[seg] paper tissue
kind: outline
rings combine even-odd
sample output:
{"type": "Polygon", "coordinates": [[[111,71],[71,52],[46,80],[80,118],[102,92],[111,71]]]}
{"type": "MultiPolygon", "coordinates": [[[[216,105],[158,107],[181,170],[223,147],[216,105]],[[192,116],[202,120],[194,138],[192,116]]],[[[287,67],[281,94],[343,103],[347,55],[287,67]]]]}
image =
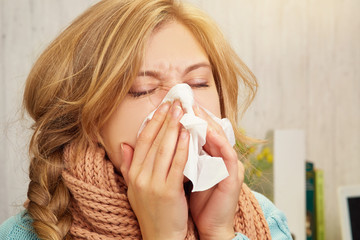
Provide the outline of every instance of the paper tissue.
{"type": "MultiPolygon", "coordinates": [[[[199,117],[195,116],[193,109],[194,101],[193,93],[191,87],[187,84],[178,84],[171,88],[161,103],[168,102],[172,102],[177,99],[180,101],[184,110],[184,114],[180,121],[184,128],[188,130],[190,137],[188,159],[184,170],[184,174],[193,184],[192,192],[206,190],[212,187],[224,179],[229,175],[223,159],[219,157],[213,157],[207,154],[202,148],[206,141],[207,122],[199,117]]],[[[232,126],[229,120],[225,118],[222,119],[218,118],[208,111],[204,109],[223,129],[232,147],[235,143],[235,138],[232,126]]],[[[152,117],[155,111],[155,110],[149,114],[141,125],[139,132],[140,133],[147,123],[152,117]]]]}

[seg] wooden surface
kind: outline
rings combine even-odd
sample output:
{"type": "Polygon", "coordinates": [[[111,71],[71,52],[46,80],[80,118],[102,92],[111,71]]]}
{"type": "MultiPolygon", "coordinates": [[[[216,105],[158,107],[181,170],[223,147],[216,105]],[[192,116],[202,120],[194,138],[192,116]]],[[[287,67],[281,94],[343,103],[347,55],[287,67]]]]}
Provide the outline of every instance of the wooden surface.
{"type": "MultiPolygon", "coordinates": [[[[324,170],[326,211],[326,240],[340,240],[340,230],[336,192],[337,186],[344,185],[360,184],[360,52],[360,0],[292,0],[193,0],[192,2],[204,9],[216,20],[238,54],[244,60],[257,76],[260,86],[257,97],[245,116],[241,124],[251,136],[263,138],[268,130],[296,128],[305,130],[307,142],[307,158],[324,170]]],[[[23,127],[27,123],[19,120],[22,88],[27,74],[33,62],[50,40],[76,16],[95,0],[35,0],[31,1],[15,0],[0,0],[0,27],[1,34],[0,43],[0,117],[1,125],[0,144],[1,158],[0,181],[0,222],[18,209],[9,205],[20,204],[25,199],[27,163],[25,146],[28,134],[23,127]]]]}

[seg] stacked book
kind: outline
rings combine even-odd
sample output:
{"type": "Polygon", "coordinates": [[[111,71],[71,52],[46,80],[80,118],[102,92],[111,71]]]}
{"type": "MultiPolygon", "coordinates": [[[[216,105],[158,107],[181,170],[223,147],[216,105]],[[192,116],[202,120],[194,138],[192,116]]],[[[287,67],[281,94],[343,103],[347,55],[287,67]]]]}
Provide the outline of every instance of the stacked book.
{"type": "Polygon", "coordinates": [[[313,163],[307,160],[306,165],[306,240],[324,240],[325,238],[324,200],[324,181],[323,170],[315,168],[313,163]]]}

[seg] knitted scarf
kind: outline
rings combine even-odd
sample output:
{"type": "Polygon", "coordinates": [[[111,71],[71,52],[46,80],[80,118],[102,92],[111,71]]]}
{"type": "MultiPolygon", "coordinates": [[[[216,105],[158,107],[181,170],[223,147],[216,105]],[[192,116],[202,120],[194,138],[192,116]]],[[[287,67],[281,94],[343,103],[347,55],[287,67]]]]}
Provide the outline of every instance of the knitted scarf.
{"type": "MultiPolygon", "coordinates": [[[[70,229],[70,233],[74,239],[92,239],[96,240],[129,239],[141,239],[141,233],[137,219],[131,207],[127,197],[127,187],[122,176],[116,173],[113,165],[110,161],[106,159],[104,149],[99,147],[88,148],[85,154],[81,156],[76,156],[76,151],[74,145],[68,145],[64,151],[64,157],[66,169],[62,172],[62,178],[73,196],[69,208],[73,217],[73,221],[70,229]]],[[[258,202],[248,187],[243,184],[234,221],[234,231],[242,233],[252,240],[258,239],[261,240],[271,239],[269,228],[258,202]]],[[[195,226],[189,214],[187,239],[199,239],[195,226]]]]}

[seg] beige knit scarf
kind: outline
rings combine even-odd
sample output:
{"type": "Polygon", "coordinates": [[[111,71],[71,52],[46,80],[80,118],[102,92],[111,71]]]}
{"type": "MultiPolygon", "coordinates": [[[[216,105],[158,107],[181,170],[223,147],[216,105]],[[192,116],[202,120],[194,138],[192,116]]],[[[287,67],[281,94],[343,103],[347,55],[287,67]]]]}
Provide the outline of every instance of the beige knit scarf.
{"type": "MultiPolygon", "coordinates": [[[[61,174],[73,197],[69,207],[73,217],[72,225],[70,229],[70,233],[74,239],[92,239],[96,240],[105,239],[142,239],[136,216],[132,210],[127,197],[127,188],[123,178],[115,172],[112,163],[105,159],[105,151],[100,147],[87,149],[85,156],[75,156],[75,148],[72,144],[65,148],[64,154],[64,158],[66,165],[66,170],[61,174]]],[[[261,239],[271,239],[269,228],[258,202],[247,186],[244,183],[241,192],[234,222],[234,227],[235,231],[245,234],[250,240],[261,239]]],[[[187,239],[198,239],[196,228],[189,214],[187,239]]]]}

